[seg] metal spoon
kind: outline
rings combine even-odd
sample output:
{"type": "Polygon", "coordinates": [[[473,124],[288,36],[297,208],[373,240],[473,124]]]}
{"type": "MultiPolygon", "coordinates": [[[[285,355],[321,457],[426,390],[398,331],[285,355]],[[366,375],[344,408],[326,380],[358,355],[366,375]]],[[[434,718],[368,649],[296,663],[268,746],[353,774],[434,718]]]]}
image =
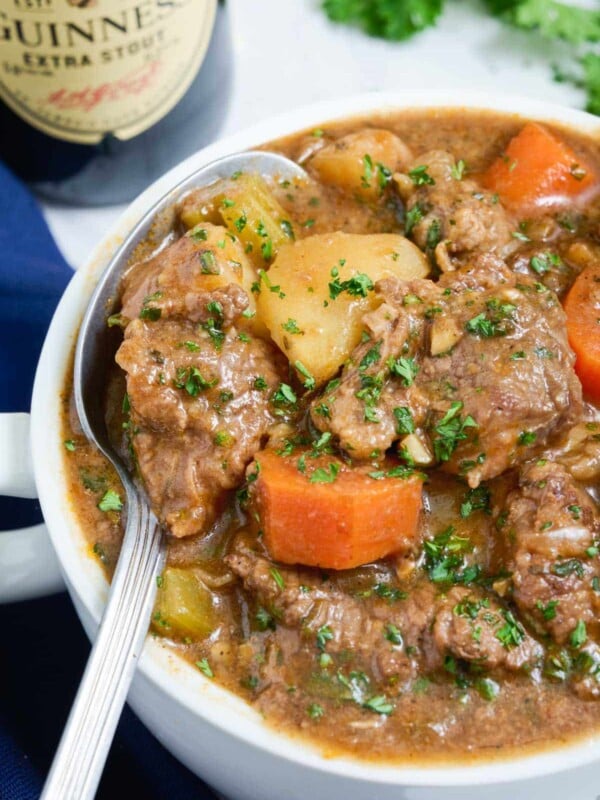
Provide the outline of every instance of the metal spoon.
{"type": "Polygon", "coordinates": [[[109,440],[103,402],[107,370],[114,357],[116,344],[113,331],[106,324],[107,315],[114,309],[123,272],[138,245],[147,239],[156,220],[187,190],[207,185],[220,178],[227,178],[237,171],[257,173],[290,180],[308,178],[303,169],[283,156],[255,151],[231,155],[199,169],[166,195],[140,220],[106,268],[92,296],[80,329],[76,349],[74,372],[74,390],[77,412],[85,435],[113,464],[125,490],[126,524],[123,543],[98,633],[86,666],[84,674],[41,796],[42,800],[85,800],[94,796],[145,638],[156,592],[156,579],[164,564],[166,548],[162,531],[145,498],[132,481],[125,466],[109,440]]]}

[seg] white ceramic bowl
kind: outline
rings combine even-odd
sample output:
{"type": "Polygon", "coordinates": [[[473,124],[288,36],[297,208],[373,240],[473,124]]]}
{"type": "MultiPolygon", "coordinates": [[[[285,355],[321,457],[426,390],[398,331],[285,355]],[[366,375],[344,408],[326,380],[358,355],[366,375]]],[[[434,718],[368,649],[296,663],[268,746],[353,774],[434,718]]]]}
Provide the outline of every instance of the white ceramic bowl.
{"type": "MultiPolygon", "coordinates": [[[[252,708],[200,674],[161,643],[149,637],[129,695],[131,706],[154,734],[177,758],[232,800],[305,800],[311,798],[334,800],[399,800],[435,800],[528,797],[595,800],[600,793],[600,737],[531,756],[476,765],[383,766],[346,758],[324,758],[315,747],[272,730],[252,708]]],[[[73,278],[56,312],[44,346],[35,381],[32,410],[32,448],[36,482],[45,517],[74,605],[89,636],[94,637],[108,589],[101,567],[91,557],[66,489],[59,424],[62,382],[84,308],[98,276],[130,227],[163,195],[194,170],[219,157],[331,120],[388,109],[457,107],[491,109],[537,119],[569,124],[591,134],[600,135],[600,121],[584,113],[520,98],[457,94],[409,93],[369,95],[320,104],[271,119],[203,149],[156,182],[132,204],[89,261],[73,278]]]]}

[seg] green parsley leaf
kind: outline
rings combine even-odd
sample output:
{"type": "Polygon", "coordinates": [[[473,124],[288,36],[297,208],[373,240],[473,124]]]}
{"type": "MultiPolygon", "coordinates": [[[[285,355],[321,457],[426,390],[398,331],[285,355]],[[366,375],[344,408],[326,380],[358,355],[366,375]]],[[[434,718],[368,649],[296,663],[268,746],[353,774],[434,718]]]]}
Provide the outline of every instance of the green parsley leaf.
{"type": "Polygon", "coordinates": [[[271,401],[274,405],[285,406],[291,406],[295,405],[297,401],[297,397],[292,387],[285,383],[280,383],[279,388],[271,395],[271,401]]]}
{"type": "Polygon", "coordinates": [[[195,662],[195,664],[200,671],[208,678],[213,678],[214,674],[212,669],[207,659],[204,658],[199,661],[195,662]]]}
{"type": "Polygon", "coordinates": [[[415,429],[415,423],[411,412],[408,407],[397,407],[392,410],[396,421],[396,433],[401,435],[414,433],[415,429]]]}
{"type": "Polygon", "coordinates": [[[428,165],[419,165],[408,172],[409,177],[415,186],[435,185],[435,180],[427,173],[428,165]]]}
{"type": "Polygon", "coordinates": [[[285,582],[280,572],[275,566],[270,569],[270,573],[273,579],[279,588],[279,589],[284,590],[285,586],[285,582]]]}
{"type": "Polygon", "coordinates": [[[307,712],[311,719],[319,719],[323,716],[325,712],[322,706],[316,703],[313,703],[307,707],[307,712]]]}
{"type": "Polygon", "coordinates": [[[322,652],[325,650],[326,644],[329,641],[333,639],[333,631],[329,625],[323,625],[317,630],[316,641],[317,649],[322,652]]]}
{"type": "Polygon", "coordinates": [[[303,385],[308,391],[313,390],[316,386],[316,380],[303,364],[301,361],[297,360],[294,364],[296,370],[306,379],[303,381],[303,385]]]}
{"type": "Polygon", "coordinates": [[[397,41],[404,40],[435,23],[442,10],[444,0],[369,0],[323,0],[322,5],[327,15],[332,21],[357,26],[370,35],[397,41]]]}
{"type": "Polygon", "coordinates": [[[339,466],[334,463],[330,463],[328,469],[324,468],[317,468],[311,475],[309,479],[311,483],[333,483],[335,480],[339,472],[339,466]]]}
{"type": "Polygon", "coordinates": [[[481,510],[487,514],[491,514],[490,501],[491,497],[489,488],[483,483],[476,488],[467,490],[460,508],[460,514],[462,518],[468,518],[473,511],[481,510]]]}
{"type": "Polygon", "coordinates": [[[465,431],[469,428],[477,428],[478,426],[475,420],[469,415],[463,419],[460,414],[464,404],[460,401],[456,401],[451,404],[449,409],[444,416],[434,427],[434,431],[436,435],[433,440],[434,450],[437,460],[442,462],[449,461],[460,441],[467,439],[468,435],[465,431]]]}
{"type": "Polygon", "coordinates": [[[293,318],[289,318],[286,322],[281,324],[281,327],[288,332],[293,335],[302,335],[305,333],[298,326],[296,320],[292,319],[293,318]]]}
{"type": "Polygon", "coordinates": [[[425,215],[426,211],[424,206],[418,202],[407,211],[405,217],[405,235],[410,235],[416,225],[422,220],[425,215]]]}
{"type": "Polygon", "coordinates": [[[523,640],[525,635],[524,629],[509,610],[504,609],[500,612],[504,618],[505,624],[500,629],[496,631],[496,638],[502,643],[505,648],[510,649],[519,646],[523,640]]]}
{"type": "Polygon", "coordinates": [[[517,439],[517,444],[520,446],[527,446],[531,445],[536,442],[537,437],[537,433],[530,431],[522,431],[519,435],[517,439]]]}
{"type": "Polygon", "coordinates": [[[420,370],[414,358],[402,357],[395,359],[391,355],[386,363],[390,371],[391,375],[401,378],[405,386],[407,387],[412,385],[416,376],[420,370]]]}
{"type": "Polygon", "coordinates": [[[501,16],[516,27],[528,30],[537,29],[544,38],[554,39],[563,39],[573,44],[600,41],[600,16],[596,9],[586,8],[556,0],[486,0],[493,13],[501,16]]]}
{"type": "Polygon", "coordinates": [[[393,712],[394,708],[393,704],[387,699],[385,695],[377,695],[366,700],[363,704],[363,708],[367,709],[376,713],[387,716],[393,712]]]}
{"type": "Polygon", "coordinates": [[[482,698],[488,701],[494,701],[500,692],[500,687],[498,683],[490,678],[484,677],[477,679],[475,687],[482,698]]]}
{"type": "Polygon", "coordinates": [[[582,620],[578,620],[577,624],[571,633],[569,640],[572,647],[576,648],[580,648],[587,640],[587,632],[585,622],[582,620]]]}
{"type": "Polygon", "coordinates": [[[536,603],[536,607],[541,613],[544,620],[549,621],[553,620],[556,616],[556,610],[559,604],[560,603],[556,600],[549,601],[545,606],[539,599],[536,603]]]}
{"type": "Polygon", "coordinates": [[[119,494],[115,491],[109,488],[105,493],[97,505],[99,509],[104,512],[109,512],[111,511],[118,512],[122,510],[123,504],[119,494]]]}
{"type": "Polygon", "coordinates": [[[385,631],[384,635],[386,639],[393,644],[398,645],[403,645],[403,638],[401,633],[399,629],[392,623],[388,623],[385,627],[385,631]]]}

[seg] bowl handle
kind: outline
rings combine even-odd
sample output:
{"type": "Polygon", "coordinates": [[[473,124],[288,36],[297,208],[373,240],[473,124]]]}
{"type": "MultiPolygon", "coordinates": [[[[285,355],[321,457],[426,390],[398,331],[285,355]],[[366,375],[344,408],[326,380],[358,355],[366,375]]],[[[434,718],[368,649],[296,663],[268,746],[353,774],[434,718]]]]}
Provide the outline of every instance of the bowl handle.
{"type": "MultiPolygon", "coordinates": [[[[0,563],[4,566],[0,578],[0,604],[33,598],[54,593],[65,588],[56,557],[45,524],[30,527],[9,531],[0,531],[0,563]]],[[[30,442],[30,415],[26,413],[1,413],[0,418],[0,495],[24,498],[37,498],[37,493],[34,478],[30,442]]]]}
{"type": "Polygon", "coordinates": [[[0,495],[4,495],[23,498],[37,498],[37,492],[34,479],[30,443],[30,415],[26,413],[1,413],[0,418],[0,495]]]}

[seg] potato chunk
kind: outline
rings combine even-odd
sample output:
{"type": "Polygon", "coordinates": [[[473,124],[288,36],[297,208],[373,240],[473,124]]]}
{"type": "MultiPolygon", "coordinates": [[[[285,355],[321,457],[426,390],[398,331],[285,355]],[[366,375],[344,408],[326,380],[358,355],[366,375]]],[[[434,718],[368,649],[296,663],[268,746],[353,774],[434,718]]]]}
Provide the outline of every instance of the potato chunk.
{"type": "Polygon", "coordinates": [[[386,277],[396,277],[407,280],[426,277],[429,271],[428,262],[420,250],[405,238],[396,234],[378,234],[362,235],[337,232],[313,236],[281,248],[276,259],[261,281],[257,305],[258,319],[265,323],[272,337],[298,371],[300,380],[306,383],[303,366],[319,385],[334,375],[360,340],[363,315],[381,304],[373,291],[374,282],[386,277]]]}
{"type": "Polygon", "coordinates": [[[185,637],[206,638],[213,630],[215,623],[215,614],[213,608],[211,592],[195,574],[193,570],[169,567],[163,573],[153,616],[153,625],[158,632],[185,637]]]}
{"type": "Polygon", "coordinates": [[[386,129],[366,129],[344,136],[319,150],[310,161],[310,167],[316,171],[320,180],[325,183],[335,185],[347,191],[352,192],[368,200],[374,200],[380,195],[391,178],[392,173],[408,164],[412,158],[410,150],[396,135],[386,129]]]}

